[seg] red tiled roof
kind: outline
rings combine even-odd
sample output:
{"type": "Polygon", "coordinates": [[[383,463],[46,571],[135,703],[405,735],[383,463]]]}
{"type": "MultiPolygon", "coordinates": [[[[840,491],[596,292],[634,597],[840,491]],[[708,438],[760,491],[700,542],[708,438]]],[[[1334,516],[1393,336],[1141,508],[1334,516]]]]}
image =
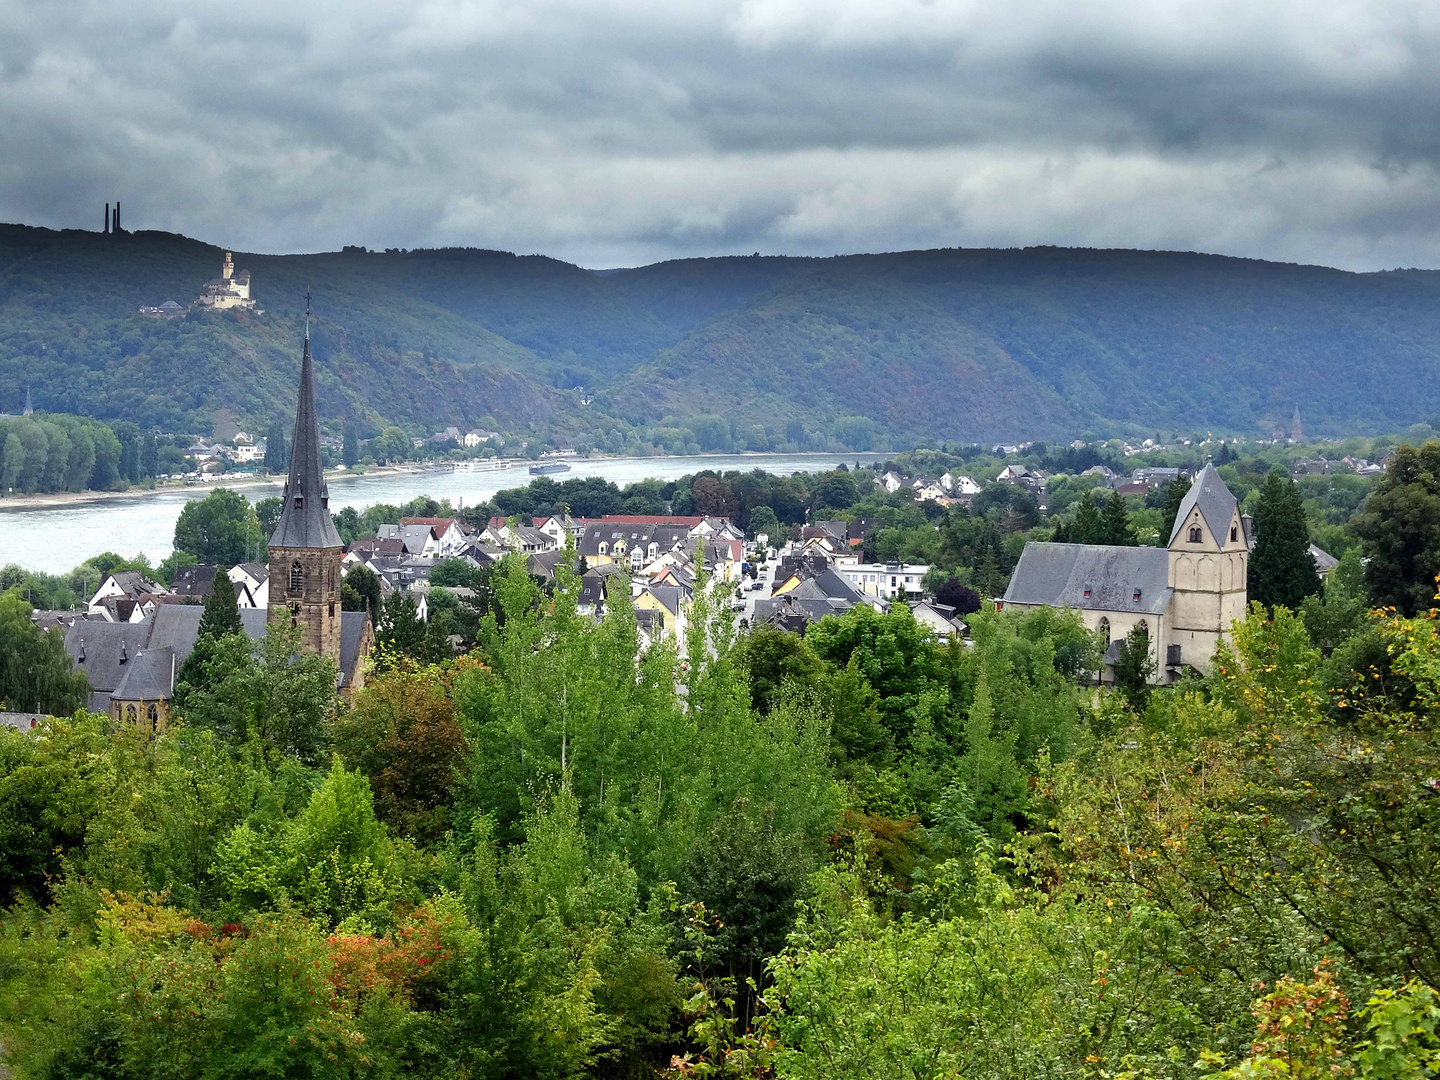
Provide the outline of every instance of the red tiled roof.
{"type": "MultiPolygon", "coordinates": [[[[682,525],[693,528],[699,525],[705,520],[705,516],[651,515],[605,515],[600,518],[582,519],[586,524],[599,522],[650,525],[661,525],[665,524],[682,525]]],[[[719,520],[728,520],[728,518],[716,519],[719,520]]]]}

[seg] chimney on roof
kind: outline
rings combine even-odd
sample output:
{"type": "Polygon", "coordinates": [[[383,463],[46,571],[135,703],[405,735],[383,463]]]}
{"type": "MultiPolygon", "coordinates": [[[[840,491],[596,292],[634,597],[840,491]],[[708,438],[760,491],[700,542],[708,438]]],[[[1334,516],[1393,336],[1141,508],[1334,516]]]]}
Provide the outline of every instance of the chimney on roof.
{"type": "Polygon", "coordinates": [[[82,664],[86,661],[86,656],[83,636],[79,641],[79,646],[77,660],[78,663],[82,664]]]}
{"type": "Polygon", "coordinates": [[[128,659],[128,655],[126,647],[125,641],[122,637],[120,647],[119,663],[122,664],[126,663],[128,659]]]}

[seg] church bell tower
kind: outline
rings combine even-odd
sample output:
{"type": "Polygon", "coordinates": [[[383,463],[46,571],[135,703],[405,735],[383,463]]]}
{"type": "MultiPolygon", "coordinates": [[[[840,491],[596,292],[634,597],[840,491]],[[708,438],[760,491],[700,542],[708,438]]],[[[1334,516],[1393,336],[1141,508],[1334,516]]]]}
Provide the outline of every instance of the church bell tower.
{"type": "Polygon", "coordinates": [[[269,543],[269,602],[266,622],[287,622],[302,629],[302,647],[340,661],[341,619],[340,595],[342,542],[328,510],[328,490],[324,482],[319,433],[314,396],[309,327],[309,297],[307,292],[306,324],[298,403],[287,483],[284,488],[282,513],[269,543]]]}

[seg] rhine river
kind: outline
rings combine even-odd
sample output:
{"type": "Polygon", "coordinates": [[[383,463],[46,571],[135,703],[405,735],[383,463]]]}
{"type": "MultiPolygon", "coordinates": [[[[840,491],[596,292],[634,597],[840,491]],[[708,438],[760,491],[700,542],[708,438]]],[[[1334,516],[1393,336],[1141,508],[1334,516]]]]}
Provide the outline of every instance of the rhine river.
{"type": "MultiPolygon", "coordinates": [[[[186,502],[205,497],[211,488],[198,484],[182,490],[171,489],[122,498],[111,498],[30,509],[0,505],[0,565],[14,563],[31,570],[62,574],[96,554],[112,551],[131,558],[141,551],[154,563],[171,553],[175,522],[186,502]]],[[[377,476],[335,477],[329,481],[332,512],[351,506],[360,509],[377,503],[400,504],[422,494],[436,499],[449,498],[456,506],[483,502],[500,490],[523,486],[530,481],[527,462],[505,470],[469,473],[437,470],[377,476]]],[[[871,462],[884,454],[755,454],[751,455],[571,460],[572,472],[552,475],[554,480],[598,476],[622,486],[647,478],[670,480],[704,469],[749,471],[757,468],[778,475],[828,470],[841,463],[871,462]]],[[[237,486],[236,490],[253,502],[280,493],[281,483],[237,486]]]]}

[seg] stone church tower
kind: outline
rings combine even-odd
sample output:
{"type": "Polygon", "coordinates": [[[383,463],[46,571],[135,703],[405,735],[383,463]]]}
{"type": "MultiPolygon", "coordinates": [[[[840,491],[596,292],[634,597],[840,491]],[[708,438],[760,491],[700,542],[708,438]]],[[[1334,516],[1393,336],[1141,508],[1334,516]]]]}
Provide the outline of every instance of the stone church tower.
{"type": "Polygon", "coordinates": [[[1169,584],[1173,591],[1166,637],[1168,647],[1180,649],[1179,661],[1206,671],[1216,645],[1234,621],[1246,618],[1249,542],[1236,499],[1210,463],[1199,472],[1180,506],[1168,545],[1169,584]]]}
{"type": "Polygon", "coordinates": [[[341,662],[341,614],[340,597],[342,542],[328,510],[328,491],[324,482],[318,423],[315,407],[307,296],[306,326],[299,395],[288,478],[284,489],[282,513],[269,544],[269,602],[266,622],[288,621],[302,630],[302,646],[341,662]]]}

